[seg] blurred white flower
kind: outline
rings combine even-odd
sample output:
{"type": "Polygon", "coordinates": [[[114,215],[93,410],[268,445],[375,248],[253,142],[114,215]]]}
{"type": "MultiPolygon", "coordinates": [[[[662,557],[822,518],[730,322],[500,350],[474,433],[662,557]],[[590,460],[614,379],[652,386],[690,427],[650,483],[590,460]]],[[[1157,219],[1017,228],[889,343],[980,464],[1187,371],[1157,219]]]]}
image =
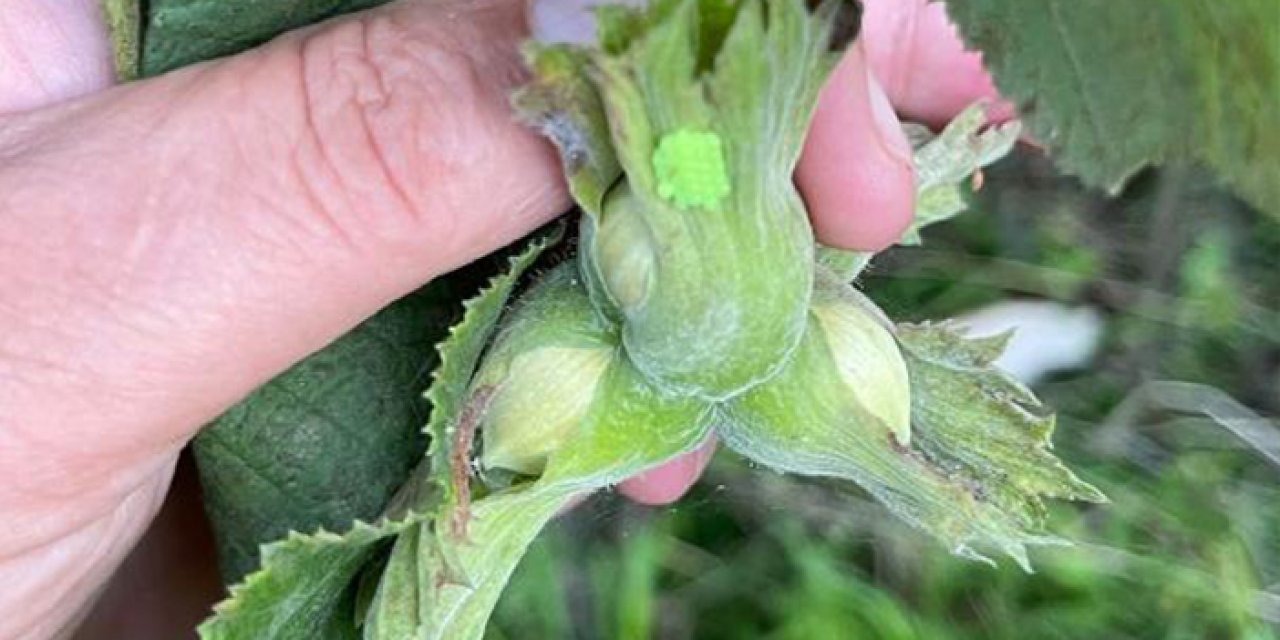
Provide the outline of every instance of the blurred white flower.
{"type": "Polygon", "coordinates": [[[1072,307],[1049,301],[1020,300],[1000,302],[968,313],[956,319],[957,323],[967,328],[974,337],[994,335],[1011,329],[1016,330],[1004,353],[996,362],[999,367],[1028,385],[1033,385],[1050,373],[1083,367],[1092,359],[1102,335],[1104,324],[1102,314],[1090,307],[1072,307]]]}

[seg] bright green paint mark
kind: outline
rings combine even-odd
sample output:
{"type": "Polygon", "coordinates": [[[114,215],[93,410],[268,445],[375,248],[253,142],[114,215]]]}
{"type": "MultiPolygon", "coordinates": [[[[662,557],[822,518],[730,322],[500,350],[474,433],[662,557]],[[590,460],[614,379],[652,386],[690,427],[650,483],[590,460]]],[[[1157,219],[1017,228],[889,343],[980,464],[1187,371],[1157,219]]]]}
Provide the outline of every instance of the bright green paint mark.
{"type": "Polygon", "coordinates": [[[660,196],[675,203],[680,208],[704,207],[711,208],[717,205],[731,190],[720,138],[713,132],[681,129],[662,137],[653,155],[652,160],[658,183],[658,192],[660,196]]]}

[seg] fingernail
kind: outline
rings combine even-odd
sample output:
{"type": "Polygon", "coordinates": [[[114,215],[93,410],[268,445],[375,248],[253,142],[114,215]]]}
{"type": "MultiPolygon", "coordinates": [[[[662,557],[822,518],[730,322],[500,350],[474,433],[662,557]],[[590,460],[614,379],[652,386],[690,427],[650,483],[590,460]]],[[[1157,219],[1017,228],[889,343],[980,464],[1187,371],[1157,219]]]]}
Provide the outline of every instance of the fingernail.
{"type": "Polygon", "coordinates": [[[572,0],[546,1],[530,0],[528,13],[531,33],[535,40],[546,43],[558,43],[587,44],[595,38],[594,18],[589,9],[589,3],[581,0],[572,0]]]}
{"type": "Polygon", "coordinates": [[[596,6],[607,4],[620,4],[634,6],[644,6],[647,0],[529,0],[528,11],[531,33],[535,39],[545,43],[566,43],[583,45],[593,43],[596,38],[596,30],[594,10],[596,6]]]}
{"type": "Polygon", "coordinates": [[[913,157],[912,150],[903,129],[900,121],[885,92],[869,69],[866,73],[867,93],[874,125],[877,131],[877,136],[882,147],[891,158],[909,167],[913,167],[913,157]]]}

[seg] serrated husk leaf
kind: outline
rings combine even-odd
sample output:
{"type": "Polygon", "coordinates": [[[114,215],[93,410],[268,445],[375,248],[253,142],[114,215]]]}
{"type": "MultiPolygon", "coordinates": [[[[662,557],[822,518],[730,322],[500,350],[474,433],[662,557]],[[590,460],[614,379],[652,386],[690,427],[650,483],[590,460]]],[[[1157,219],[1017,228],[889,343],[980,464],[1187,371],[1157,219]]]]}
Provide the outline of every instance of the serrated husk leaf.
{"type": "Polygon", "coordinates": [[[418,627],[419,596],[418,575],[419,541],[424,534],[422,525],[418,524],[405,529],[395,540],[390,557],[382,573],[363,625],[363,640],[401,640],[414,637],[418,627]]]}
{"type": "Polygon", "coordinates": [[[1003,350],[1008,335],[972,340],[947,324],[902,325],[897,328],[912,381],[912,421],[917,447],[936,464],[973,484],[1008,513],[1015,516],[1029,529],[1038,530],[1043,524],[1045,510],[1040,496],[1097,502],[1106,500],[1100,491],[1076,477],[1050,450],[1054,420],[1030,391],[992,364],[1003,350]]]}
{"type": "Polygon", "coordinates": [[[312,534],[290,533],[285,539],[263,546],[261,568],[230,589],[229,597],[215,607],[213,617],[201,624],[198,631],[203,640],[294,640],[298,638],[357,638],[352,617],[354,606],[350,606],[351,584],[364,565],[385,541],[421,521],[421,514],[409,514],[401,520],[385,519],[373,524],[356,521],[346,533],[338,534],[322,530],[312,534]]]}
{"type": "MultiPolygon", "coordinates": [[[[774,378],[723,406],[717,433],[728,446],[760,464],[782,471],[808,475],[840,477],[855,481],[899,517],[933,535],[956,554],[986,561],[980,550],[993,549],[1007,554],[1025,568],[1029,567],[1025,549],[1027,545],[1059,543],[1057,539],[1043,534],[1019,512],[1008,511],[1004,500],[994,500],[970,477],[939,465],[920,450],[898,440],[892,428],[871,412],[843,382],[831,343],[823,339],[823,326],[812,318],[804,341],[787,367],[774,378]]],[[[864,366],[878,366],[877,362],[866,362],[864,366]]],[[[913,403],[916,382],[912,379],[913,403]]]]}
{"type": "Polygon", "coordinates": [[[438,348],[440,364],[433,374],[432,383],[425,395],[433,407],[426,429],[431,441],[428,453],[431,483],[439,492],[441,509],[461,504],[465,521],[465,505],[469,497],[470,458],[477,417],[467,413],[469,386],[482,354],[521,275],[528,269],[547,247],[559,240],[562,230],[558,227],[553,231],[535,240],[521,253],[513,258],[507,272],[494,278],[486,289],[466,303],[463,319],[450,330],[450,334],[438,348]]]}
{"type": "MultiPolygon", "coordinates": [[[[468,415],[467,407],[478,407],[472,419],[483,425],[500,391],[494,382],[513,372],[510,366],[532,350],[607,349],[607,368],[594,389],[583,390],[592,398],[588,410],[548,455],[545,471],[539,479],[492,493],[472,503],[458,499],[439,502],[434,520],[419,527],[416,562],[394,554],[383,576],[369,621],[368,634],[416,624],[418,638],[479,638],[496,601],[524,551],[548,520],[577,496],[614,483],[691,450],[704,440],[709,429],[710,405],[690,398],[670,396],[648,382],[616,349],[616,331],[595,314],[572,264],[563,264],[544,275],[507,314],[495,343],[468,389],[467,399],[450,401],[458,420],[468,415]],[[416,570],[416,591],[401,585],[411,566],[416,570]],[[403,606],[415,598],[418,609],[411,614],[403,606]],[[384,606],[393,592],[399,596],[384,606]]],[[[454,338],[466,339],[476,328],[464,319],[467,330],[455,332],[454,338]]],[[[547,415],[561,416],[571,411],[543,405],[547,415]]],[[[447,480],[467,481],[451,471],[447,480]]],[[[542,417],[529,412],[531,421],[542,417]]],[[[442,358],[452,352],[442,348],[442,358]]]]}
{"type": "Polygon", "coordinates": [[[966,207],[963,196],[964,184],[982,168],[1002,158],[1010,152],[1017,141],[1021,131],[1018,121],[986,127],[986,109],[982,103],[972,105],[960,113],[936,136],[920,136],[915,141],[914,159],[916,171],[916,209],[913,221],[900,243],[910,245],[920,243],[919,231],[926,226],[952,218],[966,207]]]}
{"type": "MultiPolygon", "coordinates": [[[[966,205],[964,197],[967,182],[982,169],[1007,155],[1016,143],[1022,128],[1017,121],[985,128],[986,110],[981,102],[967,108],[958,115],[937,136],[921,125],[908,124],[904,126],[913,145],[913,160],[916,176],[915,209],[912,222],[899,241],[903,246],[920,244],[920,230],[932,224],[945,221],[962,212],[966,205]]],[[[847,282],[857,277],[870,261],[874,254],[819,245],[817,256],[818,262],[847,282]]]]}

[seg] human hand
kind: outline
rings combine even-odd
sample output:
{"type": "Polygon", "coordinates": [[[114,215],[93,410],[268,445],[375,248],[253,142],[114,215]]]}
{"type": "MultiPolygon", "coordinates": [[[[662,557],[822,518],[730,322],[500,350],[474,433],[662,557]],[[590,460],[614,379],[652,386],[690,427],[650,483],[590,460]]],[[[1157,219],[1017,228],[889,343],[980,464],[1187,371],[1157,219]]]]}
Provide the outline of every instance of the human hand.
{"type": "MultiPolygon", "coordinates": [[[[519,0],[406,2],[289,35],[249,53],[111,90],[108,49],[94,0],[10,0],[0,18],[0,325],[0,510],[6,521],[0,540],[0,637],[48,637],[68,628],[146,527],[166,491],[176,453],[198,428],[262,383],[416,286],[524,235],[568,206],[555,156],[543,141],[511,120],[507,95],[523,78],[515,50],[526,29],[519,0]]],[[[867,68],[882,70],[899,108],[930,120],[941,119],[991,88],[972,56],[961,56],[957,41],[937,37],[938,5],[868,1],[865,46],[852,50],[826,90],[797,178],[825,243],[870,250],[892,242],[910,217],[912,184],[909,150],[867,68]],[[876,39],[905,15],[915,15],[917,38],[876,39]],[[917,48],[915,64],[894,53],[917,48]],[[975,81],[965,85],[956,69],[968,69],[975,81]]],[[[645,503],[674,499],[695,479],[710,448],[626,483],[622,491],[645,503]]]]}

